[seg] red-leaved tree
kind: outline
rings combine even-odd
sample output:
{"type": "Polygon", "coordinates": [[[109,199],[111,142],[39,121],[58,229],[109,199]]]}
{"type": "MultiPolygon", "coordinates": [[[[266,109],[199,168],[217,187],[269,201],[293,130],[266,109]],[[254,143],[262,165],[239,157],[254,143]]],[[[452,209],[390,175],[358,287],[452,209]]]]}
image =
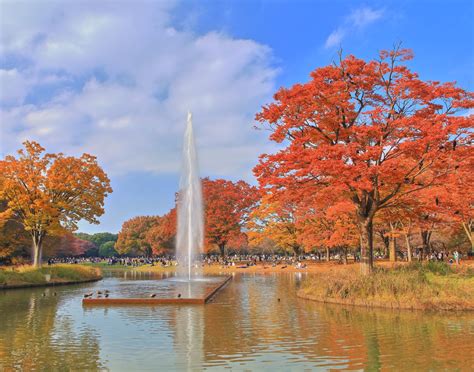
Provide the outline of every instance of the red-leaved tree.
{"type": "MultiPolygon", "coordinates": [[[[328,189],[334,189],[334,201],[343,198],[353,203],[361,242],[361,260],[363,273],[369,273],[373,266],[373,217],[382,209],[396,205],[401,198],[416,197],[416,192],[442,183],[456,168],[456,151],[461,148],[470,148],[465,154],[471,154],[473,115],[462,115],[464,110],[474,107],[474,94],[457,87],[453,84],[422,80],[405,65],[413,56],[409,50],[397,48],[392,51],[382,51],[378,60],[366,61],[350,56],[330,65],[311,72],[311,80],[303,84],[296,84],[289,89],[281,88],[274,96],[275,102],[263,107],[255,119],[268,125],[272,131],[270,139],[283,144],[285,148],[274,154],[263,154],[258,165],[254,170],[261,186],[271,193],[290,192],[306,195],[316,195],[328,189]]],[[[327,205],[331,204],[333,198],[327,198],[327,205]]]]}
{"type": "Polygon", "coordinates": [[[218,245],[221,255],[225,255],[225,248],[229,241],[241,239],[242,230],[246,223],[250,213],[258,199],[257,189],[243,181],[234,182],[222,179],[211,180],[207,177],[202,180],[205,209],[205,229],[206,245],[218,245]]]}

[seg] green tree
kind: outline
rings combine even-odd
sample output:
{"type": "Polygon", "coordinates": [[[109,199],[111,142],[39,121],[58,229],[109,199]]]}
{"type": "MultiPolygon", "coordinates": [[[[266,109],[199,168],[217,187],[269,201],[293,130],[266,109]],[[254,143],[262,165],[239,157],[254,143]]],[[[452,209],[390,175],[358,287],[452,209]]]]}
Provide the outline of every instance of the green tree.
{"type": "Polygon", "coordinates": [[[99,251],[99,256],[104,257],[108,257],[115,256],[118,254],[116,250],[115,249],[115,242],[113,241],[107,241],[100,246],[99,251]]]}

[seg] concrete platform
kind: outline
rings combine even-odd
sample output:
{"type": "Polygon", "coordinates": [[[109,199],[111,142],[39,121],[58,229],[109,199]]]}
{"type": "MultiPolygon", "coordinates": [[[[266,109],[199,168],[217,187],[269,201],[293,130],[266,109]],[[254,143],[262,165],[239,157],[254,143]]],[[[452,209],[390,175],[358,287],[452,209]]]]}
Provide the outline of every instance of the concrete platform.
{"type": "Polygon", "coordinates": [[[188,297],[180,298],[166,298],[162,297],[148,298],[84,298],[82,302],[83,306],[106,305],[165,305],[174,304],[178,305],[185,304],[205,304],[224,286],[233,278],[230,276],[226,276],[214,286],[207,290],[202,297],[196,297],[192,298],[188,297]]]}

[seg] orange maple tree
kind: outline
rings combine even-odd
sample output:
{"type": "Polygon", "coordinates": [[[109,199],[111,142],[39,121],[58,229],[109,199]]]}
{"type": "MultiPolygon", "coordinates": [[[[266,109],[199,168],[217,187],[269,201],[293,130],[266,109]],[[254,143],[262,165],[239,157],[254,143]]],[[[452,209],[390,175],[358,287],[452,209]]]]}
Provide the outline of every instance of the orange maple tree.
{"type": "Polygon", "coordinates": [[[462,228],[470,243],[472,252],[474,252],[474,194],[472,191],[472,186],[474,183],[474,156],[464,156],[465,161],[461,163],[457,169],[450,176],[443,185],[444,190],[443,197],[438,199],[438,205],[446,219],[450,220],[456,224],[461,224],[462,228]]]}
{"type": "MultiPolygon", "coordinates": [[[[353,203],[361,242],[361,267],[363,273],[370,273],[373,267],[373,222],[376,215],[382,208],[389,208],[408,195],[415,197],[417,192],[443,182],[456,168],[457,157],[452,154],[464,147],[472,157],[472,138],[473,114],[462,115],[463,111],[474,107],[474,95],[450,83],[423,81],[405,63],[413,57],[411,51],[397,48],[391,51],[382,51],[378,59],[367,61],[351,56],[340,58],[338,62],[313,71],[309,82],[295,85],[289,89],[281,88],[274,96],[275,102],[265,106],[255,118],[272,130],[270,139],[285,146],[275,154],[263,154],[254,170],[262,188],[273,194],[288,192],[316,195],[328,189],[338,194],[335,200],[343,198],[353,203]]],[[[328,198],[326,203],[331,204],[333,198],[328,198]]]]}
{"type": "Polygon", "coordinates": [[[205,234],[207,246],[212,245],[217,245],[222,255],[225,255],[225,247],[231,240],[238,241],[242,239],[241,235],[242,231],[248,220],[250,213],[258,199],[258,195],[256,187],[250,185],[243,181],[232,182],[232,181],[221,179],[212,180],[207,177],[202,180],[204,204],[205,234]]]}
{"type": "Polygon", "coordinates": [[[330,249],[335,248],[343,252],[344,263],[347,263],[347,254],[348,248],[358,246],[359,241],[356,228],[354,207],[348,200],[342,200],[329,205],[324,205],[325,198],[312,201],[311,205],[301,205],[298,212],[298,221],[297,226],[300,232],[299,237],[299,241],[305,246],[307,251],[317,249],[326,249],[326,260],[329,260],[330,249]]]}
{"type": "Polygon", "coordinates": [[[21,223],[32,239],[34,253],[33,261],[35,266],[41,266],[41,261],[44,238],[48,235],[56,235],[77,229],[77,221],[85,220],[91,223],[98,223],[97,217],[104,213],[104,199],[112,191],[108,177],[98,164],[94,156],[83,154],[80,158],[66,156],[61,153],[55,154],[44,153],[45,149],[35,142],[25,141],[24,148],[18,151],[18,157],[6,156],[4,160],[0,162],[0,173],[3,179],[0,191],[0,198],[7,201],[7,209],[0,214],[0,220],[8,220],[13,218],[21,223]]]}
{"type": "MultiPolygon", "coordinates": [[[[25,251],[29,251],[30,244],[30,238],[19,221],[14,218],[0,220],[0,261],[3,259],[7,259],[17,253],[22,253],[25,251]]],[[[7,210],[7,202],[4,200],[0,200],[0,214],[7,210]]]]}
{"type": "Polygon", "coordinates": [[[299,240],[299,232],[296,225],[296,205],[290,201],[276,200],[272,200],[270,195],[264,195],[255,209],[251,212],[250,219],[247,225],[249,230],[248,235],[252,245],[258,246],[271,239],[279,248],[296,255],[301,253],[302,249],[302,245],[299,240]]]}
{"type": "Polygon", "coordinates": [[[124,222],[118,236],[115,248],[119,254],[142,255],[147,256],[151,256],[153,252],[152,247],[152,243],[147,235],[152,228],[160,223],[160,216],[137,216],[124,222]]]}
{"type": "Polygon", "coordinates": [[[156,224],[150,227],[145,236],[145,240],[150,246],[152,250],[153,254],[157,255],[161,254],[170,253],[174,250],[175,246],[175,242],[177,226],[177,219],[176,208],[172,208],[168,213],[161,217],[159,219],[156,224]]]}

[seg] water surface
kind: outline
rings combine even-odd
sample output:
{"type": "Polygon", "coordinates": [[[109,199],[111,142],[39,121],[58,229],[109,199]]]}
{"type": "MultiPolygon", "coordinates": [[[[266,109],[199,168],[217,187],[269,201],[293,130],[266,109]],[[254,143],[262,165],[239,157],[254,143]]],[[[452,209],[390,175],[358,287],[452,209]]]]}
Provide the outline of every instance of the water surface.
{"type": "Polygon", "coordinates": [[[305,274],[298,273],[255,275],[237,275],[208,305],[161,306],[83,307],[81,302],[83,294],[92,291],[108,289],[113,293],[135,290],[144,293],[153,290],[156,277],[128,272],[114,274],[100,282],[81,285],[42,289],[26,289],[0,292],[0,370],[63,370],[74,369],[127,371],[134,370],[194,370],[231,368],[235,370],[336,370],[471,370],[474,363],[474,316],[470,314],[429,314],[420,312],[373,310],[321,304],[296,298],[295,289],[305,274]]]}

